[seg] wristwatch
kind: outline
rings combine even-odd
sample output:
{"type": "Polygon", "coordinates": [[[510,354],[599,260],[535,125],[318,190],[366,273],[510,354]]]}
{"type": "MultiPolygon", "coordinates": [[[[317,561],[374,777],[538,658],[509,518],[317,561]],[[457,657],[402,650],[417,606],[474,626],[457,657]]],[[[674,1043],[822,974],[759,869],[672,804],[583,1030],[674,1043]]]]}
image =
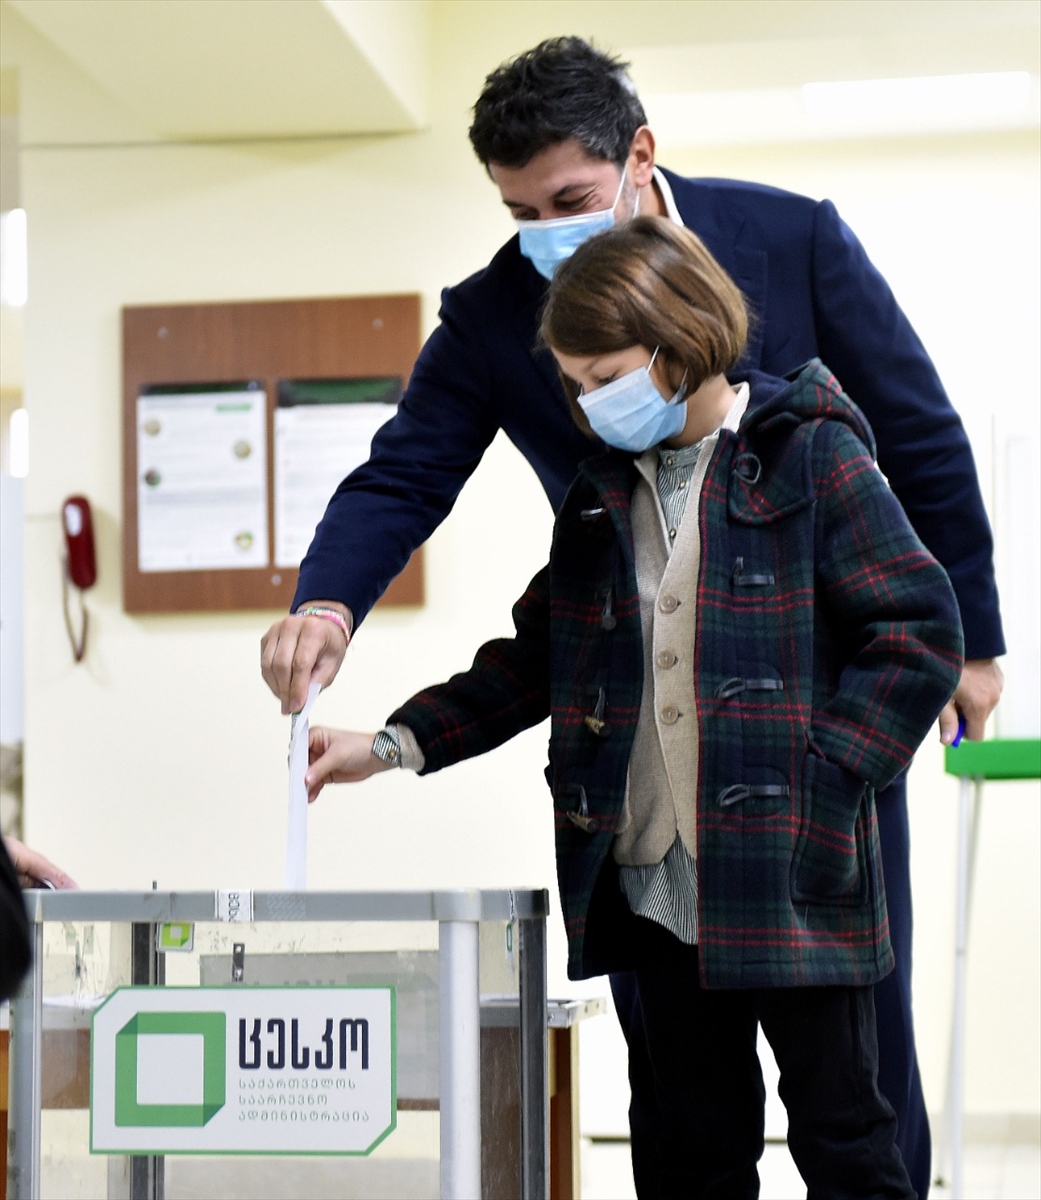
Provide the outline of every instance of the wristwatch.
{"type": "Polygon", "coordinates": [[[392,727],[386,727],[375,735],[371,750],[371,754],[390,766],[401,767],[401,756],[400,739],[396,729],[392,727]]]}

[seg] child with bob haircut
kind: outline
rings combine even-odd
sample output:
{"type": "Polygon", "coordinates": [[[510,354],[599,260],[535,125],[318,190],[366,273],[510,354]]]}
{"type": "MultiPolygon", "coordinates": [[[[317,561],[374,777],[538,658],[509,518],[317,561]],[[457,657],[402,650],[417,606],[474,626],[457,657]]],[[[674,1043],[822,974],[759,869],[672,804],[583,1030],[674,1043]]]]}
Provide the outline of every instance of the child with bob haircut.
{"type": "Polygon", "coordinates": [[[816,359],[785,380],[739,370],[749,320],[740,292],[694,234],[666,220],[647,216],[592,238],[559,268],[550,285],[541,325],[578,423],[608,446],[585,461],[556,519],[550,560],[513,609],[515,634],[483,645],[469,670],[412,697],[376,735],[313,728],[307,782],[312,800],[326,783],[355,781],[398,765],[428,773],[492,749],[551,715],[548,779],[553,796],[558,874],[573,979],[620,970],[635,972],[660,1111],[660,1196],[756,1196],[763,1141],[763,1085],[755,1046],[760,1024],[778,1059],[791,1151],[812,1197],[914,1197],[895,1139],[896,1117],[879,1092],[872,987],[892,966],[873,796],[903,771],[957,684],[962,665],[961,621],[947,575],[921,544],[873,461],[874,436],[860,412],[816,359]]]}

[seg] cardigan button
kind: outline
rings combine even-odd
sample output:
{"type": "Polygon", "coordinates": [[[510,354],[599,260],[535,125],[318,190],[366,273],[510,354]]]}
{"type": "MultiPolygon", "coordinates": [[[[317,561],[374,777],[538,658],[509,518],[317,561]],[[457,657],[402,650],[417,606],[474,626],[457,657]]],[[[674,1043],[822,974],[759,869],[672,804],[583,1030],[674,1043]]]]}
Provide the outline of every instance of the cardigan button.
{"type": "Polygon", "coordinates": [[[659,602],[659,606],[662,611],[669,614],[675,612],[680,602],[676,597],[671,594],[667,594],[662,596],[659,602]]]}
{"type": "Polygon", "coordinates": [[[677,655],[673,652],[669,650],[663,650],[658,652],[656,659],[656,665],[662,669],[668,669],[672,667],[677,663],[678,659],[677,655]]]}
{"type": "Polygon", "coordinates": [[[678,710],[673,706],[666,706],[662,708],[660,715],[662,722],[667,725],[672,725],[676,723],[681,715],[678,710]]]}

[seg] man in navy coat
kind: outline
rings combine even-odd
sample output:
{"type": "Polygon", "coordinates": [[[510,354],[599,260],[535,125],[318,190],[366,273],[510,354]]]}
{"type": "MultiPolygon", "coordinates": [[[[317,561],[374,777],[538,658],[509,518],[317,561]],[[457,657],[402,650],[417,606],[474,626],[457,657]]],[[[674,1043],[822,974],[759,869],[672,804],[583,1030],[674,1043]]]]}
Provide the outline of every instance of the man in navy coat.
{"type": "MultiPolygon", "coordinates": [[[[940,717],[941,741],[952,741],[961,715],[969,738],[979,738],[1002,689],[996,656],[1005,653],[992,562],[992,540],[967,437],[927,354],[886,284],[832,205],[755,184],[709,179],[685,179],[655,167],[653,136],[623,65],[577,38],[557,38],[505,64],[490,76],[475,107],[470,139],[520,229],[483,270],[442,294],[441,324],[423,347],[397,414],[375,436],[370,459],[343,481],[331,500],[302,566],[293,610],[318,607],[319,615],[291,615],[276,623],[262,640],[262,672],[287,713],[302,707],[311,676],[328,685],[342,664],[349,636],[416,549],[440,523],[500,428],[533,466],[556,512],[591,444],[572,423],[550,354],[536,348],[537,313],[554,264],[599,227],[629,220],[637,213],[668,216],[697,232],[744,292],[756,320],[742,365],[780,376],[819,356],[867,416],[878,440],[878,462],[924,543],[947,570],[959,601],[967,664],[955,698],[940,717]]],[[[918,1195],[926,1195],[930,1173],[930,1141],[914,1046],[910,997],[911,913],[906,789],[902,778],[876,798],[896,969],[876,989],[881,1089],[899,1116],[901,1152],[918,1195]]],[[[640,1197],[656,1195],[654,1088],[643,1047],[639,1003],[628,977],[612,977],[616,1003],[629,1044],[634,1175],[640,1197]]]]}

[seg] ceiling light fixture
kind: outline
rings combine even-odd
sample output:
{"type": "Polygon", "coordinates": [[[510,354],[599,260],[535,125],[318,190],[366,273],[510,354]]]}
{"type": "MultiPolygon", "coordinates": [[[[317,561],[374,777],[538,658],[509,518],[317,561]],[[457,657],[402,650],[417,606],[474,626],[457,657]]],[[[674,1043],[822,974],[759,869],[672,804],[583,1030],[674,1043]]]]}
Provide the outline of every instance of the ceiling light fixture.
{"type": "Polygon", "coordinates": [[[834,126],[850,123],[875,122],[888,125],[902,121],[961,127],[992,124],[996,119],[1020,117],[1028,112],[1036,87],[1029,72],[1006,72],[806,83],[801,89],[802,108],[811,119],[834,126]]]}
{"type": "Polygon", "coordinates": [[[0,303],[8,307],[24,307],[27,297],[27,252],[26,215],[24,209],[14,209],[0,215],[0,303]]]}

